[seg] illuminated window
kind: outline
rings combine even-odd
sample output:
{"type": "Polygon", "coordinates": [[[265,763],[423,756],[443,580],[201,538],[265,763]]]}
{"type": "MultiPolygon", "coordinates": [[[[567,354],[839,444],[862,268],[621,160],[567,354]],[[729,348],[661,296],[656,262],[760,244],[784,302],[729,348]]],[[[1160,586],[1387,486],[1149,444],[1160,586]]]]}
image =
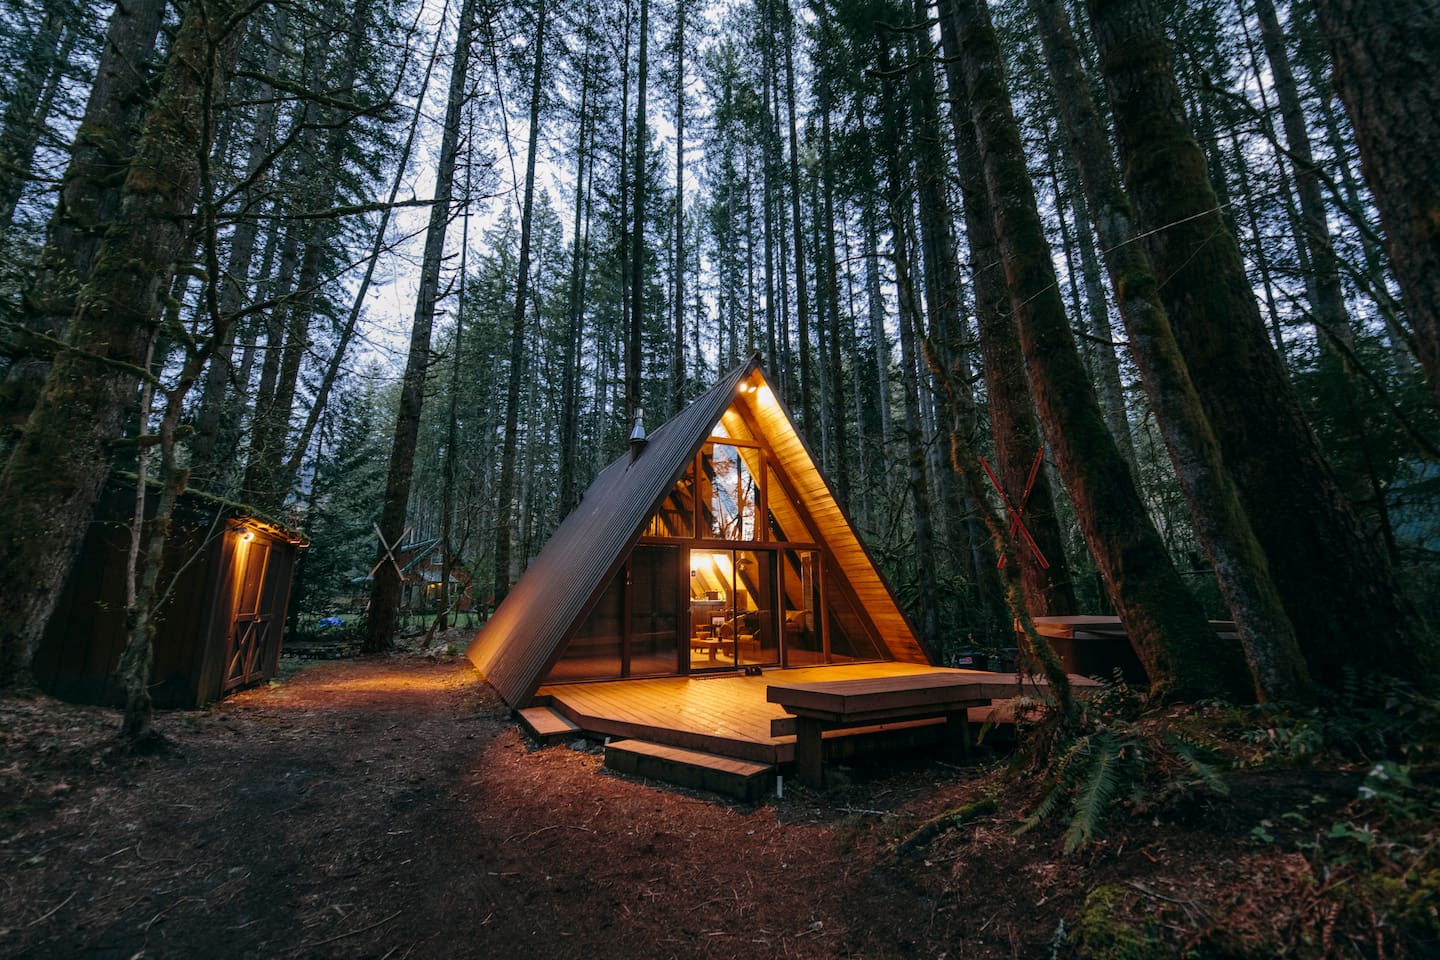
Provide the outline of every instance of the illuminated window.
{"type": "Polygon", "coordinates": [[[700,455],[699,488],[699,502],[701,515],[700,532],[702,536],[718,539],[752,541],[758,538],[757,519],[759,494],[756,474],[747,461],[759,455],[758,451],[749,458],[742,456],[740,448],[727,444],[710,442],[703,447],[700,455]]]}

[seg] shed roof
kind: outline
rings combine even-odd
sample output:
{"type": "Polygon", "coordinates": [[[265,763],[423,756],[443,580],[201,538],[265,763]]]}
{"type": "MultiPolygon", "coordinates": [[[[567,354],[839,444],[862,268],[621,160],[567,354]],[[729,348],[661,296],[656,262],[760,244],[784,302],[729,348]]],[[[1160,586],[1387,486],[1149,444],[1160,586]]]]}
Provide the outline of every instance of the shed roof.
{"type": "Polygon", "coordinates": [[[547,668],[644,531],[652,514],[678,481],[727,409],[744,404],[748,418],[761,429],[779,466],[791,480],[820,529],[815,531],[869,615],[891,656],[899,660],[927,662],[913,630],[834,497],[783,405],[767,385],[757,356],[726,374],[708,391],[651,434],[638,457],[627,452],[601,472],[469,646],[466,654],[510,706],[521,706],[533,696],[547,668]],[[742,383],[758,389],[741,394],[742,383]]]}

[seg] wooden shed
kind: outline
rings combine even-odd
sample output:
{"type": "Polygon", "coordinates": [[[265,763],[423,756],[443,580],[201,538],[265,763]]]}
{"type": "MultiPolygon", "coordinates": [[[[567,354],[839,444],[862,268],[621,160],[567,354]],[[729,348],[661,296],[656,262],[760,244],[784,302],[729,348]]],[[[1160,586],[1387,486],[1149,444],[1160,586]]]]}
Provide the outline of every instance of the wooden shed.
{"type": "MultiPolygon", "coordinates": [[[[297,551],[307,544],[299,533],[236,505],[193,492],[181,497],[167,546],[160,585],[174,584],[158,612],[151,694],[157,707],[199,707],[239,688],[264,682],[276,674],[297,551]]],[[[38,684],[54,696],[76,702],[123,705],[125,695],[113,676],[127,639],[124,621],[126,560],[134,505],[134,482],[116,478],[107,485],[32,665],[38,684]]]]}
{"type": "Polygon", "coordinates": [[[754,668],[811,667],[881,661],[929,663],[908,622],[758,364],[758,357],[728,373],[713,388],[602,471],[468,648],[467,655],[512,708],[529,705],[541,685],[665,677],[697,677],[754,668]]]}

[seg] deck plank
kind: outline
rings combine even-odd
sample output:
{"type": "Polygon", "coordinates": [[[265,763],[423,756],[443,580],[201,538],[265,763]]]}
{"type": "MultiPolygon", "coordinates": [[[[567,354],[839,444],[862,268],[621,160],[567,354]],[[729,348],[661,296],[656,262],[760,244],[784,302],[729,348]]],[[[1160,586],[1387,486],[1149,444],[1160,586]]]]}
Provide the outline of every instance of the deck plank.
{"type": "Polygon", "coordinates": [[[537,695],[548,699],[558,711],[592,735],[631,737],[758,762],[787,763],[793,760],[795,735],[772,736],[771,722],[789,717],[782,707],[765,699],[771,685],[889,678],[937,673],[973,675],[975,671],[950,671],[915,663],[879,662],[769,670],[755,677],[731,674],[547,685],[537,695]]]}

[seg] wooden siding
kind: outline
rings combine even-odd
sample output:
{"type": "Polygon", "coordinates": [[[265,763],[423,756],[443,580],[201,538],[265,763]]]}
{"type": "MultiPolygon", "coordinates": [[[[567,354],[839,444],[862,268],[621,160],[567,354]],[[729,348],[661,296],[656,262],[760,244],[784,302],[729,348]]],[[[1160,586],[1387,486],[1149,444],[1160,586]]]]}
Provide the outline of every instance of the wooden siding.
{"type": "MultiPolygon", "coordinates": [[[[242,525],[231,517],[235,511],[194,495],[181,500],[165,550],[162,581],[176,576],[174,588],[157,613],[150,691],[157,707],[199,707],[223,695],[223,670],[232,622],[235,543],[242,525]]],[[[134,499],[133,481],[116,480],[107,484],[31,667],[40,686],[56,697],[77,702],[123,705],[125,694],[113,676],[129,637],[125,628],[125,569],[134,499]]],[[[264,585],[264,612],[282,629],[297,549],[304,540],[278,526],[246,520],[246,528],[256,531],[257,541],[268,543],[272,559],[264,585]]],[[[264,666],[262,679],[276,674],[279,642],[264,666]]],[[[152,496],[146,506],[152,512],[156,501],[152,496]]]]}
{"type": "Polygon", "coordinates": [[[746,411],[756,424],[804,510],[808,512],[815,535],[843,573],[858,602],[859,609],[869,616],[883,644],[894,659],[927,665],[930,661],[917,639],[916,632],[895,601],[891,591],[819,469],[814,458],[797,431],[778,396],[762,381],[759,390],[742,395],[746,411]]]}

